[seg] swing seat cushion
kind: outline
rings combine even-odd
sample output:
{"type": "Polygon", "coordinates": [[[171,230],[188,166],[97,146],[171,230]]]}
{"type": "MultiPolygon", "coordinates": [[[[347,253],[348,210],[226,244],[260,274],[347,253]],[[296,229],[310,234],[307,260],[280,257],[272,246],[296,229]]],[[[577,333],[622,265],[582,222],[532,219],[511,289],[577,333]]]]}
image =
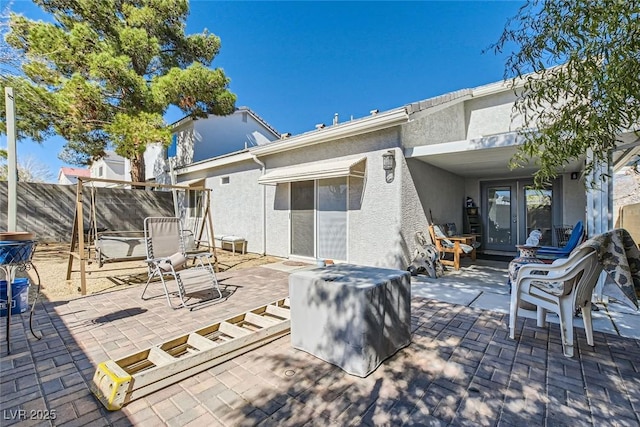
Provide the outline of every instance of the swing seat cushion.
{"type": "Polygon", "coordinates": [[[146,256],[146,248],[143,232],[106,232],[102,233],[98,233],[95,243],[96,249],[100,250],[101,256],[105,260],[136,259],[144,259],[146,256]]]}

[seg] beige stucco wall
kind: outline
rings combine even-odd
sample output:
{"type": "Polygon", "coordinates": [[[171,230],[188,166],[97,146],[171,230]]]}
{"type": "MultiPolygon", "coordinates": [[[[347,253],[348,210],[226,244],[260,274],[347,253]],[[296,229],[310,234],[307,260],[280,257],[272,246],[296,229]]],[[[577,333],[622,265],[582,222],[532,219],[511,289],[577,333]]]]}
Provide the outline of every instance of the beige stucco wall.
{"type": "Polygon", "coordinates": [[[261,173],[259,165],[252,161],[246,161],[208,171],[181,176],[180,180],[189,180],[207,176],[205,186],[212,190],[210,207],[212,216],[215,235],[233,235],[244,237],[247,241],[247,251],[251,252],[260,253],[264,252],[262,232],[262,187],[256,183],[261,173]],[[229,177],[229,184],[222,184],[222,177],[229,177]]]}
{"type": "Polygon", "coordinates": [[[461,140],[465,139],[465,114],[463,104],[461,103],[442,109],[433,108],[435,111],[429,109],[412,114],[409,122],[402,127],[402,141],[405,148],[442,143],[461,140]]]}
{"type": "Polygon", "coordinates": [[[512,91],[506,91],[497,94],[480,97],[473,99],[464,102],[465,119],[466,127],[466,135],[462,139],[470,139],[517,130],[522,122],[520,116],[514,115],[513,108],[516,96],[512,91]]]}
{"type": "Polygon", "coordinates": [[[394,268],[404,268],[402,261],[401,226],[401,207],[402,161],[400,157],[400,150],[396,150],[396,162],[393,182],[386,182],[385,172],[382,167],[382,154],[388,150],[378,150],[367,154],[367,170],[360,209],[349,211],[349,262],[360,264],[394,268]]]}
{"type": "Polygon", "coordinates": [[[463,220],[462,215],[464,203],[466,198],[465,189],[465,180],[461,177],[418,160],[412,159],[407,159],[408,167],[416,189],[416,193],[427,218],[430,210],[434,223],[444,223],[455,222],[460,233],[462,232],[463,220]]]}
{"type": "Polygon", "coordinates": [[[399,246],[401,250],[399,253],[402,257],[399,261],[406,267],[413,259],[414,250],[419,246],[416,240],[416,232],[422,232],[425,237],[429,238],[428,227],[429,223],[425,208],[419,195],[419,189],[429,184],[422,180],[414,181],[415,175],[421,175],[420,173],[412,174],[412,169],[429,168],[424,163],[410,159],[408,160],[403,157],[401,163],[402,172],[400,176],[402,181],[401,185],[402,189],[401,210],[400,212],[402,225],[399,237],[399,246]]]}
{"type": "MultiPolygon", "coordinates": [[[[284,167],[297,164],[338,158],[346,156],[363,155],[367,160],[365,178],[360,202],[350,197],[348,216],[348,261],[356,264],[395,267],[402,267],[401,262],[405,255],[397,255],[402,249],[400,234],[401,224],[401,186],[402,180],[398,175],[402,171],[400,150],[396,150],[396,174],[394,180],[388,183],[385,179],[385,172],[382,167],[382,153],[399,146],[399,129],[395,128],[357,137],[348,138],[267,156],[261,159],[267,166],[267,171],[280,167],[284,167]]],[[[267,187],[267,253],[280,256],[288,256],[289,248],[289,188],[287,183],[267,187]]],[[[352,194],[358,186],[354,180],[351,187],[352,194]]]]}
{"type": "Polygon", "coordinates": [[[575,180],[570,180],[570,174],[562,174],[562,185],[563,191],[562,200],[563,224],[570,225],[575,224],[578,220],[585,221],[586,202],[586,193],[583,181],[579,179],[575,180]]]}

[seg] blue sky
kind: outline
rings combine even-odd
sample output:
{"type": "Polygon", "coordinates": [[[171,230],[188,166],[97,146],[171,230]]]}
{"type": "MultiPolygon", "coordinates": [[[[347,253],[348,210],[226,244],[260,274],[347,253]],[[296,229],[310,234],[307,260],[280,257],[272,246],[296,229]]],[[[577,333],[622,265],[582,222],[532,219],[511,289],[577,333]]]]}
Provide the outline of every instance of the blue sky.
{"type": "MultiPolygon", "coordinates": [[[[330,124],[337,112],[341,121],[367,116],[372,109],[386,110],[452,91],[498,81],[503,78],[505,57],[482,52],[498,39],[508,18],[515,15],[522,1],[333,2],[226,2],[201,0],[190,2],[191,11],[187,24],[187,33],[199,32],[206,28],[221,38],[223,48],[211,66],[222,68],[231,79],[230,89],[238,96],[237,106],[248,106],[279,131],[296,134],[312,130],[317,123],[330,124]]],[[[18,143],[18,158],[30,156],[48,165],[55,176],[63,164],[57,157],[64,142],[56,138],[39,145],[26,140],[18,143]]],[[[12,10],[34,19],[47,19],[30,1],[14,1],[12,10]]],[[[182,117],[179,110],[171,109],[164,118],[170,123],[182,117]]],[[[2,136],[0,147],[6,147],[6,136],[2,136]]]]}

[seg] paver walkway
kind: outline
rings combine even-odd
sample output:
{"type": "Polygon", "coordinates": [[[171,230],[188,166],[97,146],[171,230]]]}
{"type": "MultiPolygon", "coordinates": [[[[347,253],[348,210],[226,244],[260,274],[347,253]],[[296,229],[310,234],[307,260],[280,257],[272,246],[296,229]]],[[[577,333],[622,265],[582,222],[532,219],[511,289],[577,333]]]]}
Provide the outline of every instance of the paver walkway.
{"type": "Polygon", "coordinates": [[[36,327],[45,337],[38,342],[28,333],[28,316],[16,316],[12,331],[12,354],[7,356],[4,334],[0,351],[2,425],[139,425],[143,426],[344,425],[474,425],[541,425],[640,426],[640,341],[600,332],[594,333],[595,348],[587,347],[583,329],[576,329],[576,356],[571,360],[562,355],[558,325],[538,329],[532,319],[520,320],[516,341],[508,338],[506,314],[420,297],[412,298],[412,342],[365,379],[354,377],[306,353],[292,349],[288,336],[134,402],[115,412],[107,412],[87,388],[98,362],[116,358],[287,295],[287,273],[262,267],[220,274],[227,289],[228,300],[192,311],[168,309],[164,297],[147,301],[139,300],[140,287],[37,307],[36,327]],[[24,419],[46,415],[55,411],[56,420],[24,419]]]}

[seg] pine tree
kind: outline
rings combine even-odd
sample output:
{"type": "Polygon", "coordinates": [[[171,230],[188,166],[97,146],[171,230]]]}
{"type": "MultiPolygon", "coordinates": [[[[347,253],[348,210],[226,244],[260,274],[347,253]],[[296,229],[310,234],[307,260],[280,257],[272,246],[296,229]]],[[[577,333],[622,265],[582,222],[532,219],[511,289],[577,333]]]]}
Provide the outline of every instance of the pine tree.
{"type": "MultiPolygon", "coordinates": [[[[85,165],[104,156],[106,150],[111,148],[118,154],[130,160],[132,181],[145,181],[143,154],[148,143],[170,143],[170,132],[162,118],[169,105],[178,106],[187,116],[204,117],[208,114],[226,115],[234,112],[236,96],[228,90],[229,80],[221,69],[208,68],[221,47],[220,39],[206,30],[199,34],[185,35],[185,24],[189,9],[187,0],[34,0],[37,5],[53,16],[52,22],[35,21],[13,13],[10,18],[10,31],[6,38],[8,45],[22,53],[21,75],[16,76],[5,72],[1,77],[2,86],[13,86],[16,94],[18,138],[28,137],[41,142],[54,133],[67,140],[61,159],[71,163],[85,165]]],[[[0,110],[0,119],[4,127],[4,98],[0,110]]]]}

